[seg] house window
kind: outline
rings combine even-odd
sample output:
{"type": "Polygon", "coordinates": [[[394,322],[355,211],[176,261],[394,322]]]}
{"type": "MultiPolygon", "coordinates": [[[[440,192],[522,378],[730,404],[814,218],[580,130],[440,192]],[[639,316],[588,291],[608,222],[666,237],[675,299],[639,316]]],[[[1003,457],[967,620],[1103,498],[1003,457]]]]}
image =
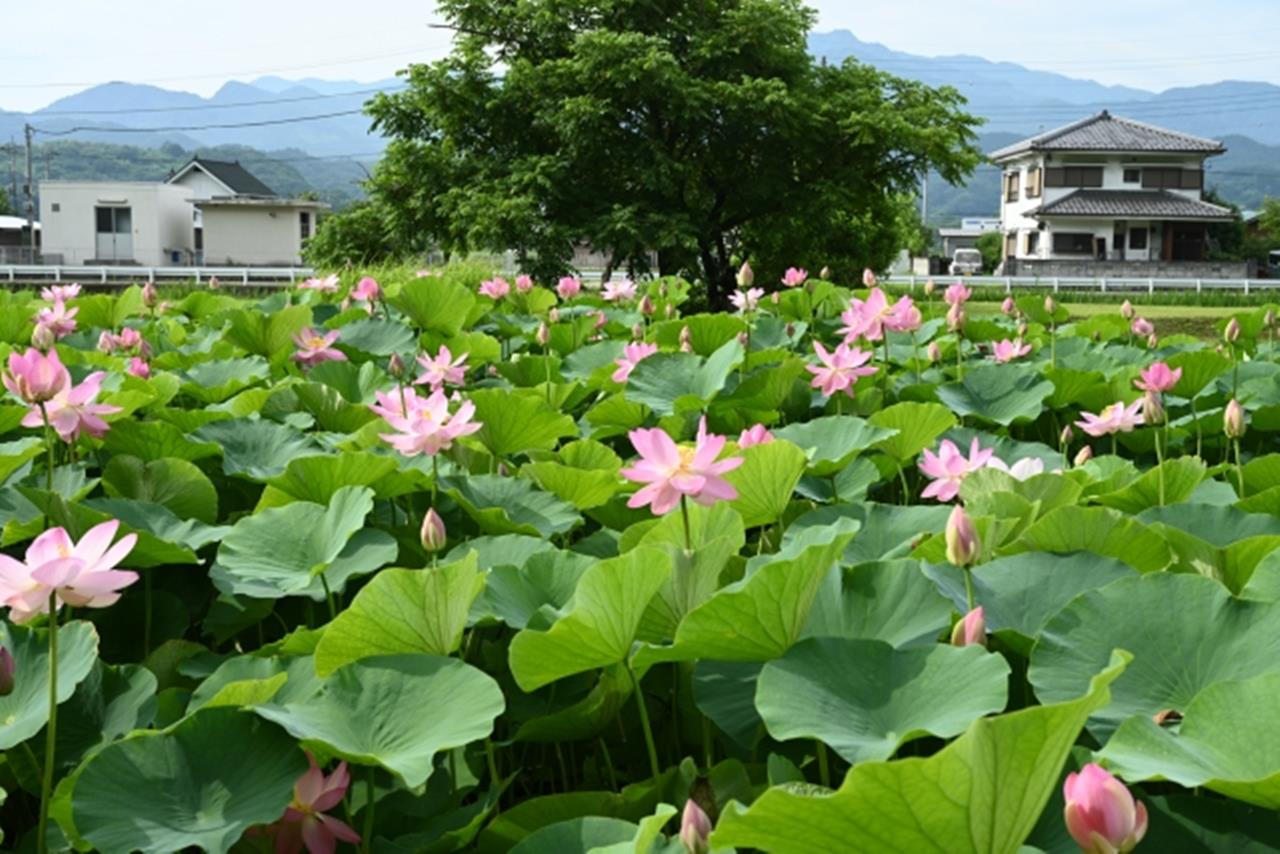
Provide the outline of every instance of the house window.
{"type": "Polygon", "coordinates": [[[1020,172],[1005,173],[1004,181],[1005,185],[1005,198],[1006,202],[1015,202],[1019,200],[1020,180],[1020,172]]]}
{"type": "Polygon", "coordinates": [[[54,201],[51,205],[51,210],[54,214],[60,212],[60,203],[54,201]]]}
{"type": "Polygon", "coordinates": [[[1073,166],[1069,167],[1054,167],[1045,169],[1045,187],[1051,187],[1099,188],[1103,185],[1103,169],[1099,166],[1073,166]]]}
{"type": "Polygon", "coordinates": [[[1187,170],[1176,168],[1147,168],[1142,171],[1142,187],[1152,189],[1186,189],[1197,190],[1202,188],[1203,180],[1203,174],[1201,170],[1187,170]]]}
{"type": "Polygon", "coordinates": [[[1017,247],[1017,233],[1010,233],[1005,236],[1004,249],[1004,253],[1005,257],[1013,257],[1016,255],[1017,247]]]}
{"type": "Polygon", "coordinates": [[[1126,168],[1123,172],[1123,183],[1135,184],[1140,183],[1141,177],[1141,170],[1137,168],[1126,168]]]}
{"type": "Polygon", "coordinates": [[[300,219],[300,233],[301,239],[305,241],[310,238],[312,232],[311,223],[311,215],[309,211],[301,211],[299,215],[300,219]]]}
{"type": "Polygon", "coordinates": [[[1094,250],[1093,233],[1060,233],[1053,234],[1053,252],[1057,254],[1075,254],[1092,255],[1094,250]]]}
{"type": "Polygon", "coordinates": [[[132,230],[131,223],[131,208],[123,207],[95,207],[96,233],[101,234],[130,234],[132,230]]]}
{"type": "Polygon", "coordinates": [[[1027,174],[1026,189],[1026,196],[1029,198],[1039,198],[1042,193],[1042,174],[1039,166],[1028,170],[1027,174]]]}
{"type": "Polygon", "coordinates": [[[1131,228],[1128,233],[1129,237],[1129,248],[1133,250],[1143,250],[1147,249],[1148,241],[1148,231],[1144,226],[1137,228],[1131,228]]]}
{"type": "Polygon", "coordinates": [[[1038,231],[1028,231],[1025,239],[1026,255],[1035,257],[1038,253],[1038,247],[1040,235],[1038,231]]]}

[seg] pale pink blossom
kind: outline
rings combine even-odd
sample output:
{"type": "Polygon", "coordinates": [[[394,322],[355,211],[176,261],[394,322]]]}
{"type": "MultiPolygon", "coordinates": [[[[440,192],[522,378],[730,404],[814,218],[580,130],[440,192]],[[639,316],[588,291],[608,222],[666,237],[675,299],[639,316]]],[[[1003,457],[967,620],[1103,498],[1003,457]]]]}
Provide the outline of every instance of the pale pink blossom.
{"type": "Polygon", "coordinates": [[[520,294],[525,294],[532,290],[534,286],[534,280],[529,275],[521,274],[516,277],[515,282],[515,289],[520,294]]]}
{"type": "Polygon", "coordinates": [[[1097,415],[1081,412],[1082,420],[1074,422],[1088,434],[1095,437],[1115,434],[1121,432],[1130,432],[1145,422],[1142,415],[1143,399],[1139,398],[1127,406],[1121,401],[1106,407],[1097,415]]]}
{"type": "Polygon", "coordinates": [[[125,368],[127,373],[137,378],[146,379],[150,378],[151,374],[151,370],[148,362],[144,359],[138,356],[130,357],[129,365],[125,368]]]}
{"type": "Polygon", "coordinates": [[[806,370],[814,375],[810,386],[821,390],[824,396],[829,397],[841,392],[852,398],[854,394],[854,387],[859,377],[872,375],[879,369],[875,367],[864,367],[873,355],[842,342],[834,351],[827,351],[819,341],[813,341],[813,346],[822,366],[807,365],[806,370]]]}
{"type": "Polygon", "coordinates": [[[1136,801],[1123,783],[1096,764],[1091,763],[1084,766],[1079,773],[1068,773],[1063,789],[1065,803],[1064,818],[1068,832],[1085,854],[1124,854],[1133,850],[1147,833],[1148,815],[1144,804],[1136,801]]]}
{"type": "Polygon", "coordinates": [[[323,293],[336,293],[339,287],[339,276],[336,274],[332,274],[322,279],[315,277],[309,278],[298,284],[298,289],[309,290],[314,290],[323,293]]]}
{"type": "Polygon", "coordinates": [[[417,362],[424,372],[414,381],[415,385],[429,385],[433,391],[446,385],[464,385],[467,368],[468,352],[455,357],[447,346],[441,345],[435,357],[430,359],[425,355],[417,356],[417,362]]]}
{"type": "Polygon", "coordinates": [[[776,439],[771,432],[761,423],[757,423],[751,427],[743,430],[740,435],[738,442],[739,447],[743,449],[772,442],[776,439]]]}
{"type": "Polygon", "coordinates": [[[956,282],[947,288],[944,293],[944,301],[950,306],[962,305],[972,297],[972,290],[960,282],[956,282]]]}
{"type": "Polygon", "coordinates": [[[808,279],[808,272],[802,268],[791,267],[786,270],[780,282],[786,287],[791,288],[800,286],[808,279]]]}
{"type": "Polygon", "coordinates": [[[1045,466],[1042,459],[1034,457],[1021,458],[1011,465],[1007,464],[1000,458],[993,456],[987,461],[987,467],[1003,471],[1020,481],[1043,473],[1045,466]]]}
{"type": "Polygon", "coordinates": [[[496,277],[492,279],[483,281],[478,288],[479,293],[496,301],[501,300],[509,295],[510,291],[510,286],[508,282],[501,277],[496,277]]]}
{"type": "Polygon", "coordinates": [[[62,302],[66,302],[79,296],[81,292],[81,286],[77,283],[73,283],[68,285],[55,285],[43,288],[41,292],[41,297],[44,301],[52,303],[62,302]]]}
{"type": "Polygon", "coordinates": [[[845,324],[840,330],[848,344],[860,336],[869,341],[878,341],[883,338],[885,330],[902,332],[911,331],[919,327],[921,320],[920,313],[909,296],[903,296],[891,305],[883,289],[872,287],[865,301],[855,297],[850,300],[850,306],[840,315],[845,324]]]}
{"type": "Polygon", "coordinates": [[[1017,311],[1016,304],[1011,296],[1007,296],[1003,301],[1001,305],[1001,312],[1008,316],[1013,316],[1017,311]]]}
{"type": "Polygon", "coordinates": [[[37,326],[45,329],[53,335],[55,339],[60,339],[73,332],[76,327],[75,315],[80,311],[78,307],[68,308],[64,302],[59,300],[49,306],[40,309],[34,319],[37,326]]]}
{"type": "Polygon", "coordinates": [[[340,334],[338,330],[333,330],[323,333],[308,327],[299,331],[292,339],[299,349],[289,358],[308,368],[327,361],[347,361],[346,355],[332,346],[338,339],[340,334]]]}
{"type": "Polygon", "coordinates": [[[730,295],[730,302],[737,308],[738,312],[743,314],[755,311],[757,309],[759,300],[764,294],[763,288],[756,288],[752,287],[745,290],[739,290],[730,295]]]}
{"type": "Polygon", "coordinates": [[[1164,362],[1160,361],[1152,364],[1142,371],[1140,379],[1133,381],[1138,389],[1155,393],[1164,393],[1176,386],[1182,376],[1182,368],[1172,369],[1164,362]]]}
{"type": "Polygon", "coordinates": [[[1031,345],[1022,343],[1021,339],[1012,341],[1005,339],[992,345],[991,358],[998,363],[1006,363],[1020,358],[1031,352],[1031,345]]]}
{"type": "Polygon", "coordinates": [[[611,281],[603,283],[601,296],[606,302],[624,302],[635,298],[638,291],[638,284],[625,278],[619,281],[611,281]]]}
{"type": "Polygon", "coordinates": [[[731,457],[716,461],[726,442],[725,437],[706,433],[705,415],[701,420],[694,446],[677,445],[665,431],[659,428],[632,430],[628,436],[641,458],[633,465],[620,471],[625,478],[645,485],[628,500],[628,507],[636,508],[649,505],[654,515],[663,515],[676,507],[685,496],[704,506],[709,506],[720,500],[734,500],[738,495],[736,489],[721,476],[743,464],[743,457],[731,457]]]}
{"type": "Polygon", "coordinates": [[[564,276],[558,282],[556,288],[557,293],[561,300],[568,300],[576,296],[581,292],[582,286],[581,280],[575,276],[564,276]]]}
{"type": "Polygon", "coordinates": [[[476,409],[471,401],[463,401],[454,413],[449,413],[449,400],[442,389],[437,388],[426,398],[419,397],[412,387],[391,393],[375,392],[377,403],[370,408],[382,417],[395,432],[379,436],[406,456],[421,454],[433,455],[451,448],[455,439],[477,432],[484,425],[471,421],[476,409]]]}
{"type": "Polygon", "coordinates": [[[38,405],[32,407],[21,421],[22,426],[35,429],[43,426],[46,415],[51,426],[65,443],[73,443],[83,432],[100,439],[109,429],[108,424],[100,417],[123,411],[117,406],[96,403],[106,373],[100,371],[89,374],[82,383],[73,387],[70,382],[44,404],[44,415],[38,405]]]}
{"type": "Polygon", "coordinates": [[[350,295],[352,299],[359,301],[372,303],[381,300],[383,296],[383,291],[380,285],[373,277],[367,276],[361,278],[356,286],[352,291],[350,295]]]}
{"type": "Polygon", "coordinates": [[[958,493],[962,482],[967,475],[988,465],[994,454],[994,449],[982,449],[978,438],[974,437],[971,442],[969,454],[967,459],[951,439],[943,439],[936,454],[927,448],[923,452],[922,459],[918,465],[922,473],[932,481],[922,491],[923,498],[934,498],[941,503],[951,501],[958,493]]]}
{"type": "Polygon", "coordinates": [[[350,785],[350,777],[345,760],[340,763],[332,774],[326,776],[308,752],[309,769],[295,784],[293,799],[282,818],[270,827],[275,835],[274,854],[299,854],[304,846],[309,854],[334,854],[338,841],[357,846],[361,841],[360,835],[343,821],[326,814],[341,804],[350,785]]]}
{"type": "Polygon", "coordinates": [[[137,534],[128,534],[112,545],[119,522],[111,520],[94,526],[77,542],[72,540],[65,529],[60,527],[48,530],[36,538],[26,550],[24,563],[0,553],[0,603],[10,609],[10,618],[15,622],[25,622],[38,615],[48,613],[51,593],[55,598],[55,609],[64,604],[74,607],[103,608],[115,603],[120,597],[120,591],[138,579],[137,573],[115,568],[131,551],[137,539],[137,534]]]}
{"type": "Polygon", "coordinates": [[[657,352],[659,347],[655,344],[646,342],[628,343],[624,348],[623,357],[614,360],[617,367],[611,378],[614,382],[625,383],[636,366],[641,361],[657,352]]]}
{"type": "Polygon", "coordinates": [[[1154,335],[1154,327],[1152,323],[1143,317],[1135,317],[1131,324],[1131,331],[1133,335],[1140,337],[1148,337],[1154,335]]]}
{"type": "Polygon", "coordinates": [[[71,384],[70,375],[59,359],[56,349],[50,349],[47,354],[30,347],[23,355],[12,351],[8,358],[8,372],[0,372],[4,386],[13,394],[25,403],[38,403],[50,400],[71,384]]]}

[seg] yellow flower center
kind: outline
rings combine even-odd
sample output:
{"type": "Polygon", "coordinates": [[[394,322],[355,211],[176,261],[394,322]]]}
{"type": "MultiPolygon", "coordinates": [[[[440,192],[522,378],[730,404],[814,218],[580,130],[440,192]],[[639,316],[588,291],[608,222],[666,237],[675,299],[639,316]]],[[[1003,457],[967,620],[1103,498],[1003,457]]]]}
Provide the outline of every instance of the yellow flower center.
{"type": "Polygon", "coordinates": [[[319,336],[313,336],[308,339],[308,344],[311,349],[324,349],[327,345],[325,339],[319,336]]]}
{"type": "Polygon", "coordinates": [[[679,458],[679,463],[677,467],[677,472],[688,472],[693,464],[696,453],[696,447],[690,446],[680,446],[678,450],[679,458]]]}

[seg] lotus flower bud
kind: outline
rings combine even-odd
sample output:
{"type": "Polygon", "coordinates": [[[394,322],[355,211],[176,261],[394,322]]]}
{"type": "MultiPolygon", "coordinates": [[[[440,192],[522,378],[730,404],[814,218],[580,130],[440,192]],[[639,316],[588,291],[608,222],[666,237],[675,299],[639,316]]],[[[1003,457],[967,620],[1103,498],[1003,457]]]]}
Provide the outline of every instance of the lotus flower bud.
{"type": "Polygon", "coordinates": [[[869,268],[864,268],[862,275],[862,281],[864,286],[868,288],[874,287],[877,282],[876,274],[869,268]]]}
{"type": "Polygon", "coordinates": [[[754,273],[748,262],[744,262],[740,268],[736,275],[736,283],[740,289],[745,289],[750,287],[754,282],[754,273]]]}
{"type": "Polygon", "coordinates": [[[447,541],[447,534],[444,522],[434,508],[429,508],[424,517],[420,533],[420,538],[424,549],[431,554],[443,549],[447,541]]]}
{"type": "Polygon", "coordinates": [[[1057,305],[1055,301],[1051,295],[1046,295],[1044,302],[1044,309],[1047,314],[1052,315],[1055,313],[1057,305]]]}
{"type": "Polygon", "coordinates": [[[1141,337],[1146,337],[1151,336],[1154,332],[1154,326],[1146,319],[1142,317],[1137,317],[1132,320],[1130,327],[1132,334],[1141,337]]]}
{"type": "Polygon", "coordinates": [[[1060,443],[1064,445],[1069,445],[1073,439],[1073,431],[1071,425],[1067,424],[1060,433],[1060,443]]]}
{"type": "Polygon", "coordinates": [[[1147,346],[1151,349],[1157,349],[1159,345],[1159,340],[1156,334],[1153,331],[1147,338],[1147,346]]]}
{"type": "Polygon", "coordinates": [[[1276,317],[1274,310],[1269,309],[1264,313],[1263,322],[1264,326],[1269,328],[1275,325],[1276,317]]]}
{"type": "Polygon", "coordinates": [[[666,319],[672,319],[675,314],[675,305],[667,302],[664,312],[666,319]]]}
{"type": "Polygon", "coordinates": [[[1245,433],[1245,424],[1244,411],[1239,401],[1233,398],[1226,406],[1224,410],[1224,432],[1229,439],[1241,439],[1245,433]]]}
{"type": "Polygon", "coordinates": [[[1027,336],[1029,329],[1027,323],[1024,321],[1020,321],[1017,328],[1017,337],[1021,339],[1027,336]]]}
{"type": "Polygon", "coordinates": [[[959,303],[954,303],[948,310],[946,317],[947,329],[952,332],[959,332],[963,328],[966,317],[964,310],[959,303]]]}
{"type": "Polygon", "coordinates": [[[1120,312],[1122,316],[1126,321],[1130,321],[1133,319],[1135,312],[1133,307],[1130,301],[1127,298],[1122,304],[1120,308],[1120,312]]]}
{"type": "Polygon", "coordinates": [[[824,265],[821,269],[819,273],[819,277],[821,280],[828,281],[832,278],[832,272],[829,266],[824,265]]]}
{"type": "Polygon", "coordinates": [[[776,291],[771,294],[771,301],[777,306],[780,302],[781,296],[781,292],[776,291]]]}
{"type": "Polygon", "coordinates": [[[547,346],[550,340],[550,329],[546,322],[541,322],[538,327],[535,334],[535,339],[538,344],[543,347],[547,346]]]}
{"type": "Polygon", "coordinates": [[[941,358],[941,351],[937,341],[931,341],[926,349],[926,354],[930,362],[937,363],[941,358]]]}
{"type": "Polygon", "coordinates": [[[794,322],[788,322],[785,327],[785,333],[788,338],[793,338],[796,334],[796,328],[794,322]]]}
{"type": "Polygon", "coordinates": [[[1073,465],[1077,467],[1085,465],[1088,461],[1092,459],[1093,455],[1091,446],[1085,445],[1076,455],[1073,461],[1073,465]]]}
{"type": "Polygon", "coordinates": [[[498,462],[496,469],[496,474],[500,477],[509,477],[511,472],[511,471],[506,462],[498,462]]]}
{"type": "Polygon", "coordinates": [[[110,331],[104,330],[100,335],[98,340],[97,349],[104,354],[109,354],[113,352],[116,346],[115,337],[110,331]]]}
{"type": "Polygon", "coordinates": [[[632,335],[634,340],[639,341],[643,340],[645,336],[645,326],[641,323],[636,323],[632,329],[632,335]]]}
{"type": "Polygon", "coordinates": [[[639,309],[642,314],[647,317],[651,317],[656,311],[656,307],[653,301],[647,293],[642,298],[639,304],[639,309]]]}
{"type": "Polygon", "coordinates": [[[961,505],[956,505],[952,510],[945,529],[946,554],[948,561],[957,567],[967,567],[973,564],[979,554],[981,546],[977,532],[972,520],[961,505]]]}
{"type": "Polygon", "coordinates": [[[1007,296],[1003,301],[1001,305],[1001,309],[1002,313],[1008,316],[1012,316],[1016,310],[1015,302],[1011,296],[1007,296]]]}
{"type": "Polygon", "coordinates": [[[1158,394],[1148,391],[1144,394],[1142,411],[1143,413],[1143,423],[1149,426],[1156,426],[1164,423],[1166,417],[1166,413],[1158,394]]]}
{"type": "Polygon", "coordinates": [[[56,336],[52,329],[48,326],[43,324],[37,323],[33,331],[31,339],[32,346],[42,351],[48,351],[53,347],[56,341],[56,336]]]}
{"type": "Polygon", "coordinates": [[[516,276],[515,285],[517,292],[522,294],[527,293],[533,289],[534,285],[534,281],[531,276],[524,274],[516,276]]]}
{"type": "Polygon", "coordinates": [[[935,283],[932,279],[928,279],[923,287],[923,291],[926,297],[931,297],[935,291],[936,287],[935,283]]]}
{"type": "Polygon", "coordinates": [[[955,624],[952,631],[950,640],[952,645],[956,646],[981,645],[985,646],[986,636],[984,609],[978,606],[969,611],[964,617],[955,624]]]}
{"type": "Polygon", "coordinates": [[[1086,854],[1126,854],[1136,847],[1147,831],[1148,817],[1145,806],[1140,802],[1136,802],[1124,784],[1096,764],[1089,763],[1078,773],[1068,773],[1063,789],[1065,802],[1064,819],[1068,832],[1086,854]]]}
{"type": "Polygon", "coordinates": [[[605,326],[608,321],[606,314],[602,310],[598,310],[595,315],[595,319],[593,325],[594,329],[599,329],[605,326]]]}
{"type": "Polygon", "coordinates": [[[548,323],[553,324],[553,325],[559,322],[560,318],[560,314],[558,308],[552,307],[548,313],[548,323]]]}
{"type": "Polygon", "coordinates": [[[666,299],[669,295],[669,290],[667,282],[661,282],[659,285],[659,294],[661,298],[666,299]]]}
{"type": "Polygon", "coordinates": [[[692,352],[692,341],[690,328],[687,326],[683,326],[679,334],[679,347],[682,352],[692,352]]]}
{"type": "Polygon", "coordinates": [[[214,290],[220,289],[220,282],[217,276],[210,276],[207,284],[209,289],[214,290]]]}
{"type": "Polygon", "coordinates": [[[704,810],[693,800],[689,799],[686,803],[682,816],[679,836],[686,849],[687,854],[706,854],[710,851],[709,838],[712,828],[710,819],[704,810]]]}
{"type": "Polygon", "coordinates": [[[1224,328],[1224,339],[1227,344],[1234,344],[1239,338],[1241,330],[1238,319],[1233,315],[1224,328]]]}
{"type": "Polygon", "coordinates": [[[398,378],[404,376],[406,369],[405,362],[398,352],[393,352],[388,361],[388,373],[393,377],[398,378]]]}
{"type": "Polygon", "coordinates": [[[737,334],[737,339],[739,343],[744,349],[748,347],[750,343],[750,337],[746,331],[743,331],[737,334]]]}
{"type": "Polygon", "coordinates": [[[158,292],[153,282],[148,282],[142,287],[141,296],[144,306],[148,308],[154,308],[158,302],[158,292]]]}
{"type": "Polygon", "coordinates": [[[14,688],[15,668],[15,662],[10,652],[7,648],[0,646],[0,696],[7,696],[11,694],[14,688]]]}
{"type": "Polygon", "coordinates": [[[1099,330],[1095,330],[1091,336],[1091,340],[1095,343],[1100,343],[1101,339],[1101,334],[1099,330]]]}

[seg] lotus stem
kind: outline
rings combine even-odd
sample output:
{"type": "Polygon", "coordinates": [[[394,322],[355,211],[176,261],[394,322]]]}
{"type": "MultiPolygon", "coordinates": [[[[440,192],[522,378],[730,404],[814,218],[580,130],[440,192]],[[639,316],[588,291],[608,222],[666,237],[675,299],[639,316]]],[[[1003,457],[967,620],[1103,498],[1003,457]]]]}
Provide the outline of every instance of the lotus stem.
{"type": "Polygon", "coordinates": [[[1243,471],[1241,460],[1241,452],[1239,439],[1234,439],[1233,442],[1237,477],[1238,493],[1240,498],[1244,498],[1245,494],[1243,471]]]}
{"type": "Polygon", "coordinates": [[[331,621],[337,618],[337,611],[336,600],[325,576],[322,571],[319,576],[326,599],[330,618],[331,621]]]}
{"type": "Polygon", "coordinates": [[[51,592],[48,599],[49,617],[49,715],[46,731],[45,757],[42,778],[40,807],[37,831],[37,853],[44,854],[47,850],[47,826],[53,783],[55,759],[57,707],[58,651],[57,638],[58,630],[56,593],[51,592]]]}
{"type": "Polygon", "coordinates": [[[971,569],[966,567],[962,569],[965,585],[967,608],[967,612],[973,610],[975,606],[975,602],[971,574],[971,569]]]}
{"type": "Polygon", "coordinates": [[[657,751],[645,700],[639,681],[629,661],[625,665],[631,680],[636,699],[637,707],[647,750],[651,773],[655,783],[660,776],[661,770],[657,755],[657,751]]]}
{"type": "Polygon", "coordinates": [[[46,448],[46,492],[53,493],[53,474],[55,466],[55,447],[52,428],[49,419],[45,403],[41,402],[39,407],[43,423],[43,429],[46,448]]]}
{"type": "Polygon", "coordinates": [[[1157,461],[1158,489],[1158,503],[1162,508],[1165,504],[1165,477],[1163,469],[1163,457],[1160,444],[1160,431],[1158,428],[1155,433],[1155,453],[1157,461]]]}
{"type": "Polygon", "coordinates": [[[362,850],[368,853],[372,848],[372,841],[374,830],[375,798],[375,784],[376,766],[370,766],[366,778],[366,800],[363,833],[361,843],[362,850]]]}
{"type": "Polygon", "coordinates": [[[693,552],[690,518],[689,514],[687,496],[682,495],[680,504],[681,510],[686,555],[692,556],[693,552]]]}
{"type": "Polygon", "coordinates": [[[824,742],[819,739],[815,739],[816,750],[819,769],[819,777],[821,785],[827,788],[831,788],[831,781],[829,763],[826,746],[824,742]]]}

